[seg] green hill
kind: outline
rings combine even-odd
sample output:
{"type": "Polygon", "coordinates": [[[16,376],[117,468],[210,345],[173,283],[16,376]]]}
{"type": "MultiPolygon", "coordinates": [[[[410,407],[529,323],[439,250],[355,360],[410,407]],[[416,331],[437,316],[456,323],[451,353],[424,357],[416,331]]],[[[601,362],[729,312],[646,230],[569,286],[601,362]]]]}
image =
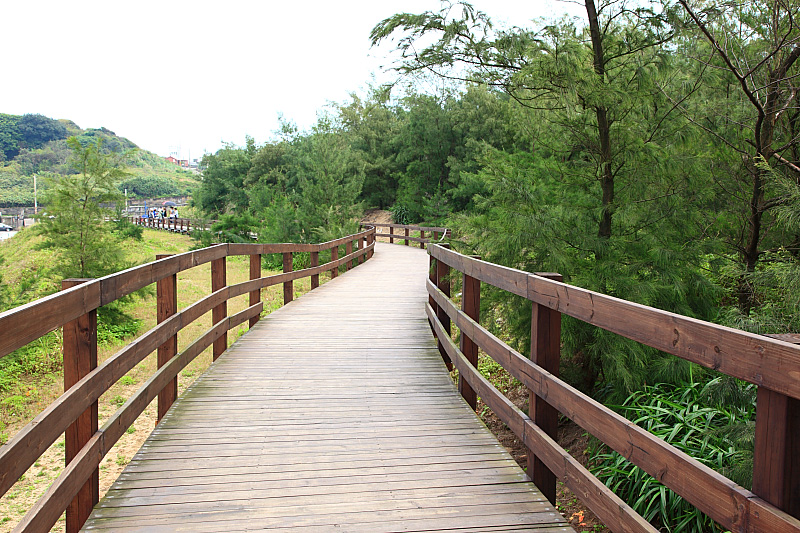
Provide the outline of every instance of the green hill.
{"type": "Polygon", "coordinates": [[[101,141],[104,150],[119,153],[129,152],[126,162],[130,176],[120,186],[121,190],[127,189],[130,198],[187,195],[198,183],[197,176],[191,171],[180,168],[151,152],[140,149],[131,141],[105,128],[95,128],[83,129],[70,120],[58,120],[39,115],[12,115],[0,113],[0,208],[33,205],[34,199],[33,175],[40,177],[37,184],[40,191],[46,189],[48,176],[56,174],[68,174],[74,172],[70,165],[66,139],[72,135],[85,142],[101,141]]]}

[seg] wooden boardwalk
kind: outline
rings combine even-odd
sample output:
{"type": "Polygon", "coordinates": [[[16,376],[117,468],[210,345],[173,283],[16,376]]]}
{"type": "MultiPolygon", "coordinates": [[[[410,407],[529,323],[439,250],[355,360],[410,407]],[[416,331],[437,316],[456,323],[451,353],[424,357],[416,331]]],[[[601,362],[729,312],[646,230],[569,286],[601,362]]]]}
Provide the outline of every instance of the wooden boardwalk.
{"type": "Polygon", "coordinates": [[[269,315],[242,337],[178,400],[86,522],[85,530],[132,531],[242,531],[298,528],[310,531],[572,531],[459,396],[445,369],[425,317],[427,254],[411,247],[378,244],[373,259],[269,315]]]}

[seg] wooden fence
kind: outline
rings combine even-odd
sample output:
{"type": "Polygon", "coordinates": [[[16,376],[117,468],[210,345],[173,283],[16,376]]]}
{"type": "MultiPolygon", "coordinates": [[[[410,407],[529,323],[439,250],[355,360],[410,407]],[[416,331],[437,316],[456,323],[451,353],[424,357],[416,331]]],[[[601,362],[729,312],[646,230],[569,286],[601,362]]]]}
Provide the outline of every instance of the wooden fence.
{"type": "Polygon", "coordinates": [[[427,247],[432,262],[427,313],[445,359],[459,370],[459,387],[466,401],[475,407],[477,394],[527,446],[531,477],[549,500],[555,504],[555,482],[557,477],[613,531],[656,531],[653,527],[555,443],[559,411],[732,532],[800,532],[800,448],[800,346],[780,340],[725,327],[647,307],[562,283],[558,274],[533,274],[492,264],[451,251],[445,246],[434,245],[427,247]],[[695,363],[758,385],[753,491],[748,491],[558,379],[562,313],[695,363]],[[524,357],[479,325],[480,284],[484,282],[532,301],[531,359],[524,357]],[[476,371],[479,348],[530,389],[529,417],[476,371]],[[461,310],[450,299],[451,268],[462,274],[461,310]],[[457,347],[450,337],[451,321],[461,330],[461,344],[457,347]]]}
{"type": "Polygon", "coordinates": [[[200,221],[184,218],[164,218],[142,217],[127,217],[132,224],[155,229],[160,229],[185,234],[197,229],[205,229],[200,221]]]}
{"type": "Polygon", "coordinates": [[[222,244],[173,256],[159,256],[156,261],[98,279],[65,280],[61,292],[0,314],[0,356],[4,356],[58,328],[63,327],[65,392],[21,430],[0,450],[0,494],[4,494],[64,432],[67,467],[25,516],[14,531],[48,531],[66,509],[67,532],[79,531],[99,497],[98,468],[105,455],[154,398],[158,397],[158,418],[162,417],[177,396],[177,374],[205,349],[213,344],[213,359],[217,359],[227,347],[227,331],[247,320],[252,328],[262,311],[261,288],[283,283],[285,304],[293,299],[293,280],[310,277],[312,290],[319,286],[319,274],[328,271],[334,278],[342,265],[348,270],[372,257],[374,247],[374,228],[321,244],[222,244]],[[97,362],[96,309],[153,283],[157,284],[157,325],[98,366],[97,362]],[[98,428],[97,399],[147,356],[157,350],[158,369],[102,428],[98,428]],[[212,293],[181,311],[177,310],[177,273],[210,262],[212,293]],[[182,352],[177,353],[177,332],[208,312],[212,312],[213,326],[182,352]],[[228,286],[226,282],[226,257],[237,255],[250,255],[250,281],[228,286]],[[283,254],[283,274],[261,277],[261,254],[283,254]],[[233,316],[227,316],[227,300],[249,293],[249,307],[233,316]],[[310,253],[310,267],[292,272],[293,253],[310,253]],[[329,249],[331,260],[320,266],[318,254],[329,249]],[[345,256],[339,257],[340,247],[345,247],[345,256]]]}
{"type": "Polygon", "coordinates": [[[393,224],[365,223],[362,227],[388,228],[388,233],[376,232],[376,238],[381,237],[388,238],[390,243],[394,243],[394,239],[403,240],[405,245],[409,245],[410,242],[419,242],[421,248],[425,248],[426,244],[439,241],[450,236],[450,230],[442,227],[431,227],[411,225],[393,224]],[[393,232],[398,229],[403,230],[402,234],[393,232]],[[426,232],[431,236],[433,237],[426,237],[426,232]],[[416,232],[417,236],[412,235],[412,232],[416,232]]]}

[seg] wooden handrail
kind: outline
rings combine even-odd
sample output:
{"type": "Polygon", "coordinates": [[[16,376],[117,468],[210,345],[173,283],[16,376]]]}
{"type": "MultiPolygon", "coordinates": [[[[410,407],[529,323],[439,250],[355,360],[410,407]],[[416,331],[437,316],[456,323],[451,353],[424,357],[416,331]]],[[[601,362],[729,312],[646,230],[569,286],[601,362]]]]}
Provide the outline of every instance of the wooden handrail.
{"type": "MultiPolygon", "coordinates": [[[[321,244],[224,244],[168,257],[76,286],[18,308],[0,314],[0,357],[95,309],[152,283],[167,279],[187,269],[234,255],[261,255],[265,253],[317,252],[330,249],[335,259],[327,263],[296,271],[256,278],[234,285],[225,285],[179,312],[163,317],[159,324],[129,344],[79,380],[0,448],[0,494],[4,494],[65,430],[82,413],[115,383],[146,357],[175,336],[179,331],[211,310],[225,304],[231,298],[257,292],[266,287],[320,274],[369,257],[374,249],[374,228],[321,244]],[[369,244],[339,258],[333,254],[340,246],[364,240],[369,244]]],[[[260,300],[234,316],[224,316],[182,352],[160,361],[158,370],[111,418],[106,425],[81,443],[82,447],[44,496],[29,511],[15,530],[22,531],[42,531],[51,527],[99,465],[105,455],[152,400],[168,387],[182,369],[210,345],[224,337],[229,329],[257,318],[264,308],[260,300]]],[[[69,520],[70,528],[80,527],[85,516],[77,526],[69,520]]],[[[159,405],[159,412],[166,411],[167,405],[159,405]]],[[[168,290],[164,297],[171,297],[168,290]]]]}
{"type": "MultiPolygon", "coordinates": [[[[427,312],[434,331],[454,365],[487,404],[545,464],[614,531],[649,531],[636,516],[630,514],[599,480],[570,466],[568,455],[527,416],[520,412],[482,377],[452,341],[439,317],[446,316],[467,337],[541,399],[651,475],[730,531],[800,531],[800,521],[758,495],[745,489],[568,385],[501,341],[455,305],[431,279],[426,285],[430,296],[427,312]]],[[[477,260],[433,244],[428,249],[431,258],[478,280],[519,295],[548,308],[577,318],[664,351],[747,380],[794,397],[799,393],[800,347],[781,341],[720,326],[614,298],[529,273],[477,260]],[[747,361],[747,357],[757,357],[756,361],[747,361]]],[[[783,442],[758,444],[755,448],[773,446],[782,449],[783,442]]]]}

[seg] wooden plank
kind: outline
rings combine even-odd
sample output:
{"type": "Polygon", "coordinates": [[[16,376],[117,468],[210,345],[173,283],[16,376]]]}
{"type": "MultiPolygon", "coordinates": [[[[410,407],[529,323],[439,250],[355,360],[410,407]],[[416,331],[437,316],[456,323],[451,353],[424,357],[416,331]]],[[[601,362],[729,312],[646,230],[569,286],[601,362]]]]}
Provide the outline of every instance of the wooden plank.
{"type": "MultiPolygon", "coordinates": [[[[310,253],[310,267],[314,268],[319,266],[319,252],[315,251],[310,253]]],[[[311,290],[318,288],[320,284],[319,279],[319,274],[311,274],[311,290]]]]}
{"type": "MultiPolygon", "coordinates": [[[[226,259],[222,258],[216,259],[211,262],[211,288],[212,292],[221,291],[227,286],[226,259]]],[[[227,296],[225,300],[221,302],[212,309],[212,322],[216,324],[222,321],[227,315],[227,296]]],[[[227,348],[227,334],[223,334],[213,343],[213,360],[217,360],[227,348]]]]}
{"type": "Polygon", "coordinates": [[[757,396],[755,442],[753,474],[753,492],[776,507],[796,518],[800,517],[800,401],[759,386],[757,396]]]}
{"type": "MultiPolygon", "coordinates": [[[[283,283],[283,296],[284,306],[293,300],[293,280],[289,279],[283,283]]],[[[291,273],[293,270],[293,256],[292,252],[283,252],[283,273],[291,273]]]]}
{"type": "MultiPolygon", "coordinates": [[[[249,256],[249,272],[250,280],[258,280],[261,276],[261,270],[262,254],[254,254],[249,256]]],[[[249,306],[256,305],[261,299],[261,293],[260,288],[249,292],[249,306]]],[[[250,319],[249,324],[250,328],[254,327],[260,318],[256,316],[250,319]]]]}
{"type": "MultiPolygon", "coordinates": [[[[475,321],[479,323],[480,307],[480,281],[463,273],[462,280],[462,311],[475,321]]],[[[478,364],[478,346],[468,336],[461,332],[460,348],[471,365],[477,368],[478,364]]],[[[462,396],[467,403],[473,410],[477,410],[477,395],[466,380],[459,376],[458,388],[462,396]]],[[[433,311],[438,312],[438,307],[433,311]]],[[[429,302],[433,298],[429,296],[429,302]]]]}
{"type": "MultiPolygon", "coordinates": [[[[177,312],[177,274],[173,274],[162,279],[157,282],[157,323],[163,323],[177,312]]],[[[166,386],[158,395],[157,416],[156,424],[160,421],[175,401],[178,395],[178,388],[177,375],[174,380],[166,386]]],[[[177,354],[178,339],[176,334],[171,337],[163,344],[159,346],[157,353],[157,367],[162,367],[173,357],[177,354]]],[[[169,257],[169,255],[156,255],[157,260],[169,257]]]]}
{"type": "MultiPolygon", "coordinates": [[[[97,310],[92,310],[87,313],[65,324],[63,328],[63,365],[64,387],[65,393],[87,375],[97,368],[97,310]]],[[[76,492],[66,508],[66,532],[71,533],[79,531],[99,499],[99,470],[95,468],[83,485],[76,492]]],[[[65,467],[69,465],[76,458],[80,451],[90,440],[98,428],[98,404],[96,400],[70,424],[65,433],[65,467]]],[[[66,290],[91,281],[86,279],[67,279],[62,281],[62,289],[66,290]]]]}
{"type": "MultiPolygon", "coordinates": [[[[557,379],[560,373],[561,325],[561,314],[537,303],[533,303],[531,327],[531,361],[557,379]]],[[[558,411],[548,403],[546,399],[529,390],[529,415],[537,426],[554,441],[557,440],[558,424],[558,411]]],[[[532,450],[528,449],[527,457],[528,463],[528,472],[534,483],[554,506],[556,501],[556,476],[532,450]]],[[[540,274],[544,277],[558,281],[562,281],[562,276],[558,274],[540,274]]]]}

